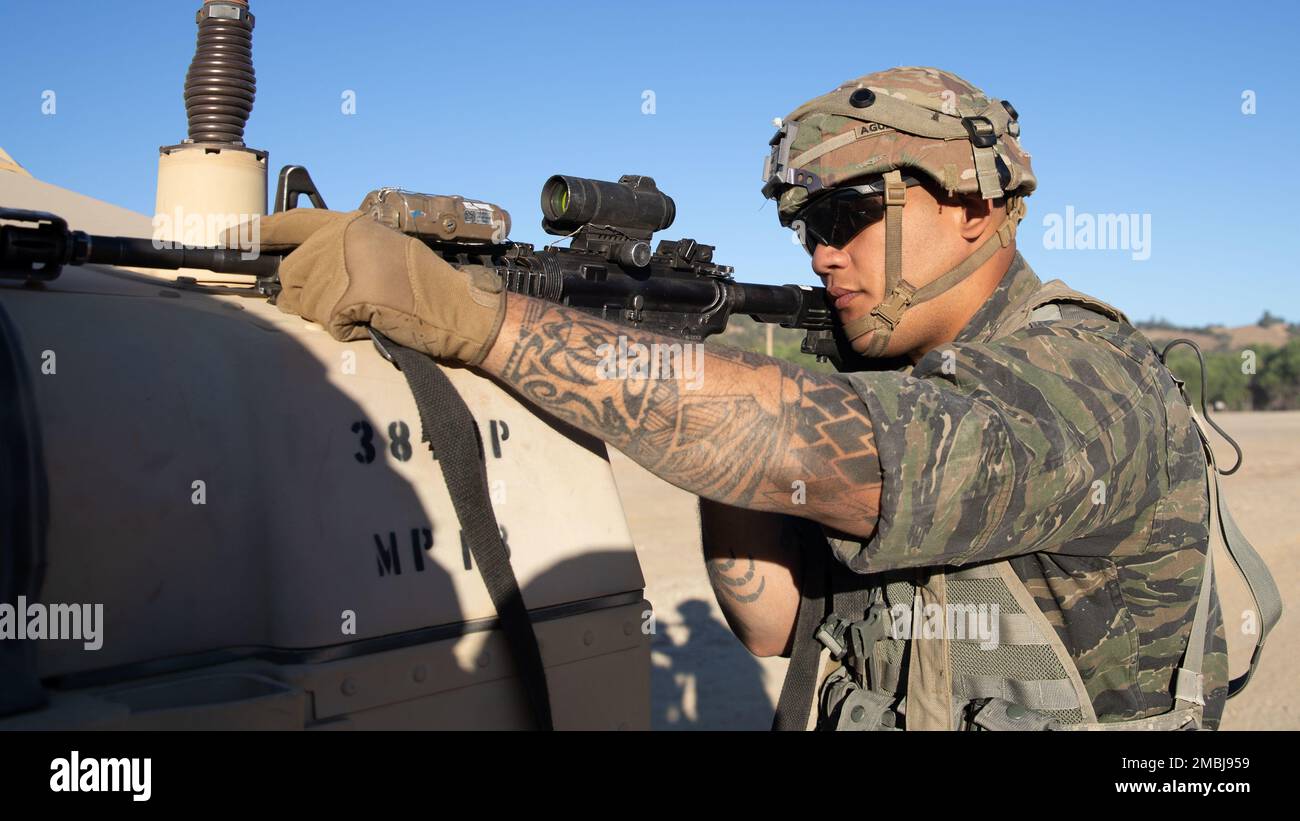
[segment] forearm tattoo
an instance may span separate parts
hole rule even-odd
[[[606,441],[660,477],[695,494],[738,507],[790,513],[821,521],[819,511],[843,521],[876,522],[880,469],[871,423],[859,397],[838,381],[786,361],[721,346],[708,346],[703,358],[703,378],[695,390],[685,380],[670,378],[600,378],[603,345],[618,346],[620,334],[628,341],[645,345],[682,345],[681,340],[639,332],[548,302],[527,298],[519,330],[499,375],[540,408]]]

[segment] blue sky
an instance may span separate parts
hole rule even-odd
[[[893,65],[933,65],[952,70],[1017,107],[1040,184],[1021,229],[1021,249],[1043,279],[1057,277],[1115,303],[1136,319],[1159,315],[1187,324],[1254,322],[1265,308],[1300,322],[1300,288],[1292,246],[1300,221],[1294,202],[1300,130],[1300,60],[1293,45],[1300,17],[1296,3],[828,3],[616,2],[360,3],[253,0],[258,98],[245,136],[250,145],[270,151],[272,171],[287,163],[307,165],[332,208],[354,208],[367,190],[384,185],[487,199],[511,211],[516,240],[544,243],[537,195],[552,172],[616,180],[623,173],[649,174],[677,202],[677,221],[661,238],[688,236],[717,246],[715,257],[747,282],[815,282],[808,261],[759,194],[762,162],[775,118],[848,79]],[[0,0],[0,144],[38,178],[146,213],[152,211],[158,147],[186,136],[181,84],[194,48],[196,0],[139,0],[123,3]],[[1045,249],[1045,218],[1069,207],[1077,214],[1149,214],[1150,258],[1130,250]],[[56,114],[42,114],[42,92],[55,91]],[[342,94],[355,91],[356,114],[342,114]],[[1242,94],[1255,94],[1255,114],[1243,114]],[[654,114],[641,113],[646,90],[654,91]]]

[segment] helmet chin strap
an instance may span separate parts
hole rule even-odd
[[[1023,198],[1007,195],[1007,217],[994,234],[962,262],[921,289],[902,278],[901,244],[902,214],[907,190],[899,170],[884,173],[885,233],[885,298],[866,316],[845,324],[843,330],[849,341],[875,331],[863,356],[874,358],[882,356],[896,326],[907,308],[938,296],[964,280],[1002,248],[1008,247],[1014,239],[1018,223],[1024,213]]]

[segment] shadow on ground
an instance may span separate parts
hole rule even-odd
[[[766,693],[764,668],[739,642],[726,625],[715,617],[716,606],[706,600],[690,599],[680,603],[675,611],[679,619],[669,622],[661,617],[652,647],[652,725],[654,729],[701,730],[769,729],[772,706]]]

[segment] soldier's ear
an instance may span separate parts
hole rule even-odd
[[[982,238],[992,223],[995,215],[993,201],[976,197],[963,197],[958,208],[954,209],[954,217],[959,220],[959,229],[963,238],[969,241],[974,241]]]

